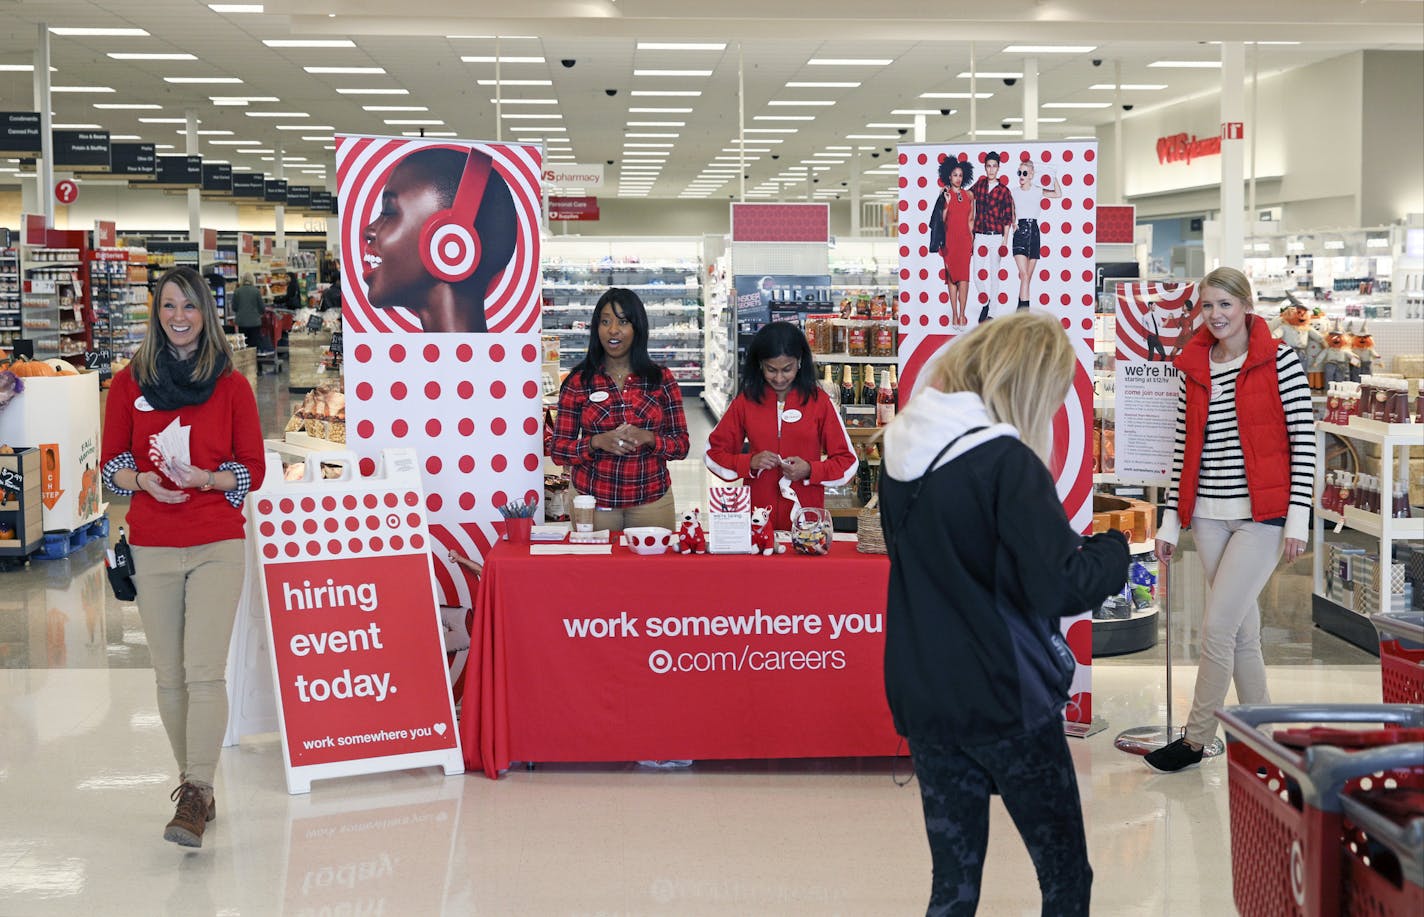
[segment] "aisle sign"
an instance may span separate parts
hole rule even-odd
[[[56,183],[54,190],[55,201],[63,205],[69,205],[74,203],[77,199],[79,195],[79,188],[76,182],[70,179],[65,179]]]
[[[107,248],[116,246],[116,225],[115,221],[95,220],[94,243],[96,248]]]
[[[600,214],[598,197],[589,196],[575,197],[561,196],[549,198],[549,217],[551,221],[598,221]]]
[[[110,174],[126,178],[131,181],[151,181],[156,179],[156,148],[154,143],[112,143],[110,149]]]
[[[202,238],[201,243],[203,252],[216,252],[218,245],[218,232],[216,229],[204,228],[201,230]]]
[[[47,242],[47,225],[43,214],[27,214],[23,214],[23,244],[27,246],[45,246]]]
[[[0,112],[0,156],[15,158],[38,155],[41,151],[41,137],[40,116],[38,112],[26,111]]]
[[[100,130],[53,130],[54,169],[62,171],[87,171],[108,172],[110,165],[110,147],[109,132]]]
[[[200,188],[202,183],[202,157],[197,155],[165,155],[156,157],[156,185],[174,188]]]
[[[213,195],[227,197],[232,196],[233,188],[233,170],[231,164],[225,163],[203,163],[202,168],[202,190],[205,196]]]
[[[1199,310],[1193,299],[1195,289],[1193,283],[1120,282],[1116,289],[1115,403],[1113,456],[1114,472],[1120,482],[1165,485],[1171,481],[1176,410],[1180,372],[1171,364],[1190,335],[1189,329],[1199,322]]]
[[[312,210],[319,213],[336,213],[336,196],[330,192],[324,191],[314,191],[312,197]]]
[[[264,200],[269,203],[285,203],[287,199],[287,181],[280,179],[270,179],[265,181],[264,186]]]
[[[279,455],[268,452],[264,487],[248,496],[247,509],[254,532],[289,793],[309,792],[311,780],[438,765],[451,775],[463,770],[430,560],[432,545],[426,524],[425,502],[416,452],[408,449],[383,449],[375,475],[356,477],[357,456],[345,451],[323,453],[322,462],[307,462],[305,479],[287,483]],[[322,480],[321,465],[340,465],[340,478]]]
[[[234,172],[232,178],[232,192],[234,197],[262,199],[265,192],[265,174],[258,172]]]
[[[239,247],[241,252],[248,257],[252,257],[255,252],[255,240],[252,233],[239,233]]]
[[[307,210],[311,208],[313,190],[311,186],[304,186],[288,185],[286,202],[289,208],[300,210]]]

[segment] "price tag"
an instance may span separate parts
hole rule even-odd
[[[112,375],[112,368],[113,354],[111,348],[101,347],[91,350],[86,350],[84,354],[85,368],[89,370],[97,370],[100,374],[101,381],[110,379]]]
[[[7,493],[12,494],[17,498],[24,492],[24,476],[20,470],[0,467],[0,501],[7,499]]]
[[[321,330],[322,326],[322,317],[318,314],[313,314],[308,318],[307,325],[307,330],[314,333]]]
[[[343,332],[333,332],[332,338],[328,349],[334,354],[343,354]]]

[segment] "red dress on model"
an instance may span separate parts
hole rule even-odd
[[[972,207],[972,195],[967,191],[958,193],[946,191],[944,197],[945,244],[941,252],[949,282],[966,282],[970,280],[970,260],[973,240],[969,225],[969,218]]]

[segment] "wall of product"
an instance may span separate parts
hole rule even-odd
[[[1424,263],[1424,228],[1401,226],[1381,227],[1272,235],[1248,239],[1244,266],[1260,298],[1280,299],[1288,292],[1311,307],[1320,307],[1331,319],[1424,319],[1424,291],[1419,280]]]
[[[649,322],[649,354],[654,361],[670,369],[686,394],[703,386],[703,304],[699,280],[702,268],[701,238],[604,237],[592,238],[553,237],[542,242],[542,328],[544,335],[556,338],[560,373],[565,373],[585,356],[596,302],[609,287],[623,287],[636,292],[647,310]]]

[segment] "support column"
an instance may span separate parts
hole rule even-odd
[[[275,248],[284,258],[286,253],[285,226],[285,204],[278,203],[275,208],[275,235],[274,242]],[[274,179],[281,180],[285,179],[284,156],[284,149],[276,148],[274,154]]]
[[[975,48],[975,43],[971,41],[969,51],[969,68],[970,76],[969,99],[969,130],[971,142],[977,139],[977,72]]]
[[[1238,268],[1244,266],[1244,165],[1245,143],[1242,134],[1233,132],[1229,125],[1245,123],[1244,62],[1244,44],[1240,42],[1222,42],[1221,65],[1221,180],[1219,221],[1221,229],[1220,265]]]
[[[1024,89],[1023,94],[1023,140],[1028,141],[1038,140],[1039,136],[1039,84],[1036,58],[1025,58],[1023,66]]]
[[[1123,119],[1122,70],[1121,60],[1114,60],[1114,108],[1115,112],[1114,127],[1114,157],[1113,168],[1114,172],[1115,198],[1119,204],[1125,204],[1125,166],[1126,152],[1123,147]]]
[[[922,114],[914,115],[913,130],[914,143],[922,143],[926,142],[926,116]]]
[[[201,219],[201,189],[189,188],[186,193],[190,241],[201,243],[202,238]],[[199,155],[198,120],[194,110],[185,110],[185,155]]]
[[[849,184],[851,197],[851,235],[858,238],[862,232],[861,213],[861,155],[858,149],[852,154]]]
[[[745,202],[747,167],[745,145],[745,99],[744,76],[744,60],[742,43],[738,41],[738,114],[739,188],[738,201]]]
[[[36,167],[36,197],[47,228],[53,228],[55,203],[53,193],[54,178],[53,165],[54,152],[52,131],[50,57],[49,33],[47,22],[41,22],[36,26],[38,31],[33,74],[34,103],[40,119],[41,152]]]

